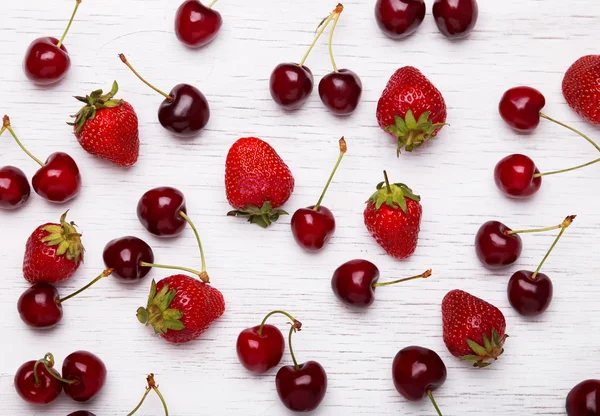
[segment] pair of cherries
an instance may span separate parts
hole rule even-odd
[[[277,366],[282,359],[285,347],[285,340],[280,330],[276,327],[266,323],[268,318],[276,314],[281,314],[289,318],[291,326],[288,337],[288,342],[293,365],[284,366],[279,369],[276,376],[276,387],[280,400],[288,409],[298,412],[307,412],[316,409],[324,398],[327,388],[327,375],[323,367],[317,361],[309,361],[299,365],[296,360],[291,341],[293,333],[301,330],[303,324],[285,311],[274,311],[265,316],[261,324],[244,330],[239,334],[236,345],[237,354],[241,364],[248,370],[255,374],[262,374]]]
[[[54,367],[54,356],[50,353],[46,354],[42,359],[29,361],[23,364],[17,371],[14,378],[15,389],[21,398],[29,403],[37,405],[46,405],[57,399],[63,390],[68,397],[77,402],[86,402],[94,398],[100,391],[105,384],[107,373],[106,367],[102,360],[91,352],[83,351],[76,351],[67,356],[63,362],[61,374]]]
[[[286,110],[296,110],[303,106],[313,90],[314,80],[312,72],[304,64],[314,46],[329,24],[333,21],[333,25],[330,33],[329,44],[329,52],[333,71],[322,78],[319,84],[319,94],[322,102],[332,113],[342,116],[352,114],[358,106],[362,93],[362,83],[358,75],[349,69],[338,69],[333,54],[332,48],[333,34],[344,6],[339,3],[332,13],[321,22],[316,36],[300,63],[281,63],[272,72],[270,78],[270,92],[273,99],[276,103]]]
[[[426,13],[426,5],[424,0],[377,0],[375,7],[375,15],[378,26],[388,36],[393,39],[401,39],[409,36],[415,32],[423,21]],[[466,37],[474,28],[478,18],[478,5],[476,0],[434,0],[433,14],[437,26],[440,32],[449,39],[458,39]]]

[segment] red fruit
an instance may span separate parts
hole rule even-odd
[[[571,389],[566,398],[566,411],[568,416],[600,416],[600,380],[590,379],[581,382]]]
[[[399,69],[394,73],[388,82],[378,103],[376,116],[380,127],[393,136],[398,138],[397,154],[399,154],[402,148],[409,152],[422,146],[424,142],[435,137],[445,124],[446,118],[446,104],[440,91],[416,68],[408,66]]]
[[[227,215],[248,217],[249,222],[257,224],[262,227],[266,227],[278,219],[280,215],[288,213],[283,210],[277,209],[287,201],[294,189],[294,179],[288,167],[273,148],[268,143],[258,138],[251,137],[238,139],[230,149],[226,160],[225,183],[228,202],[236,209]]]
[[[419,196],[414,194],[405,184],[390,184],[384,170],[385,182],[378,183],[377,190],[370,198],[364,211],[364,222],[369,232],[386,252],[397,259],[405,259],[412,255],[417,247],[422,211]]]
[[[28,180],[23,171],[16,167],[12,166],[7,166],[0,168],[0,209],[7,210],[13,210],[21,207],[28,201],[31,190]]]
[[[62,369],[62,377],[70,382],[64,384],[65,394],[73,400],[79,402],[86,402],[96,397],[105,384],[107,375],[107,370],[105,365],[101,359],[91,352],[83,351],[75,351],[67,356],[63,362]]]
[[[444,298],[442,302],[443,337],[446,345],[451,354],[464,360],[473,363],[473,367],[485,367],[491,364],[491,361],[496,360],[504,351],[503,346],[508,335],[505,334],[506,324],[504,316],[498,308],[483,300],[461,290],[451,290]]]
[[[39,405],[46,405],[56,400],[62,391],[63,387],[62,382],[56,377],[61,377],[53,367],[54,363],[53,360],[44,359],[37,361],[32,360],[25,363],[17,370],[14,379],[14,385],[17,392],[22,399],[29,403]],[[48,369],[45,367],[44,362],[48,364]],[[38,379],[36,383],[36,374]]]
[[[569,106],[579,114],[584,119],[594,124],[600,124],[600,55],[588,55],[577,60],[567,71],[563,80],[562,87],[563,94]]]
[[[153,280],[147,307],[140,307],[137,312],[138,320],[143,324],[152,326],[156,333],[169,343],[185,343],[197,339],[208,329],[210,325],[224,313],[225,303],[222,293],[207,283],[186,275],[172,275],[157,282]]]
[[[77,231],[73,222],[67,223],[66,218],[68,211],[61,216],[59,224],[53,223],[47,223],[38,227],[27,240],[23,264],[24,279],[31,283],[43,282],[54,283],[67,279],[77,270],[83,260],[84,248],[81,242],[80,235]]]
[[[276,327],[268,324],[263,326],[262,331],[259,336],[260,325],[245,329],[239,334],[236,345],[236,349],[239,361],[248,371],[258,374],[265,373],[278,364],[283,356],[285,345],[285,341],[281,331]]]
[[[175,32],[178,39],[187,46],[193,48],[198,48],[211,42],[217,35],[222,25],[222,17],[220,13],[212,9],[213,2],[207,6],[203,5],[199,0],[186,0],[181,5],[176,12],[175,23]]]
[[[132,106],[124,100],[114,98],[119,89],[115,80],[110,92],[103,95],[103,90],[97,90],[85,97],[74,97],[86,105],[74,116],[75,122],[69,124],[74,126],[75,135],[83,148],[91,155],[105,159],[119,166],[130,167],[137,161],[139,154],[139,143],[138,118]]]
[[[533,88],[526,86],[519,86],[506,91],[502,97],[499,106],[499,112],[504,121],[513,129],[520,132],[531,132],[536,129],[539,124],[541,116],[540,114],[546,103],[544,95],[539,91]]]

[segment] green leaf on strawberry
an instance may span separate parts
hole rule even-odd
[[[399,156],[402,148],[409,152],[422,146],[424,142],[435,137],[438,130],[447,123],[433,123],[430,119],[430,112],[426,111],[421,114],[417,121],[411,109],[406,112],[404,119],[396,114],[394,117],[394,125],[387,126],[384,130],[398,137],[397,156]]]
[[[375,204],[375,209],[379,210],[384,203],[391,209],[400,209],[405,213],[407,213],[407,205],[406,198],[419,202],[420,200],[420,196],[414,194],[411,188],[409,188],[406,184],[400,183],[390,184],[387,177],[387,173],[384,171],[385,182],[380,182],[377,186],[377,191],[366,202]]]
[[[185,329],[185,325],[181,320],[184,314],[182,311],[176,309],[168,308],[177,294],[177,290],[171,290],[167,284],[157,294],[157,288],[156,281],[153,279],[150,292],[148,299],[147,306],[138,308],[137,313],[138,320],[143,324],[152,326],[156,334],[166,333],[169,330],[179,331]]]
[[[48,233],[45,237],[41,238],[40,241],[50,247],[53,246],[59,246],[56,250],[56,256],[66,256],[67,260],[73,261],[78,264],[80,260],[83,261],[83,255],[85,250],[81,242],[81,234],[78,233],[73,222],[67,222],[66,219],[68,213],[68,209],[60,218],[60,225],[56,224],[47,225],[41,228],[44,231]]]
[[[74,98],[86,104],[78,113],[70,117],[75,118],[75,122],[66,124],[76,126],[76,133],[79,133],[83,128],[86,122],[95,118],[97,110],[105,108],[111,108],[121,106],[124,101],[120,99],[113,99],[118,91],[118,85],[116,81],[114,81],[110,92],[103,94],[103,90],[95,90],[86,97],[76,96]]]
[[[496,330],[492,329],[491,339],[485,334],[482,335],[484,346],[481,345],[471,339],[467,339],[466,342],[471,349],[475,354],[467,355],[460,357],[463,361],[472,362],[474,367],[484,368],[490,365],[492,360],[493,361],[497,360],[499,356],[503,354],[504,351],[503,346],[505,341],[508,337],[508,335],[500,336]]]
[[[281,215],[289,215],[284,209],[273,209],[272,205],[270,201],[265,201],[261,207],[259,208],[253,205],[247,205],[243,210],[234,210],[227,213],[228,216],[248,217],[248,222],[259,225],[263,228],[267,227],[278,220]]]

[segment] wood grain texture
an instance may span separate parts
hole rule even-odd
[[[399,349],[416,343],[438,351],[448,366],[448,380],[435,396],[445,415],[564,415],[564,400],[570,388],[583,379],[598,377],[600,350],[597,324],[600,290],[598,166],[546,179],[537,197],[525,203],[508,200],[497,191],[491,175],[496,161],[510,153],[530,154],[542,171],[575,165],[596,158],[593,148],[582,139],[545,121],[533,136],[520,136],[510,131],[497,114],[498,99],[507,88],[524,83],[541,89],[547,97],[546,113],[600,139],[600,130],[582,121],[566,105],[559,88],[565,69],[580,56],[597,52],[600,1],[524,0],[480,1],[480,21],[468,41],[449,42],[439,34],[430,13],[416,35],[402,42],[389,40],[378,30],[373,17],[373,0],[348,0],[334,39],[338,66],[350,68],[361,76],[365,91],[357,112],[349,118],[335,118],[323,108],[316,91],[302,110],[284,114],[269,97],[268,74],[280,61],[299,61],[318,22],[335,6],[322,0],[286,1],[221,0],[216,6],[225,18],[221,34],[210,46],[192,52],[177,42],[172,29],[177,0],[84,0],[66,43],[74,63],[66,81],[45,90],[27,82],[21,69],[24,50],[36,36],[61,34],[74,4],[72,0],[30,0],[4,3],[0,40],[2,58],[0,112],[10,114],[16,133],[40,159],[59,149],[68,152],[79,162],[84,182],[80,196],[67,207],[84,234],[87,259],[74,278],[59,286],[63,294],[80,287],[103,269],[102,250],[108,240],[132,233],[151,243],[158,261],[194,266],[200,265],[191,229],[175,240],[154,239],[142,228],[135,215],[136,202],[146,190],[159,185],[176,186],[187,195],[189,212],[202,234],[212,281],[224,294],[228,311],[201,339],[184,346],[169,346],[136,321],[134,310],[145,302],[151,279],[168,275],[156,270],[142,284],[126,286],[109,279],[65,305],[65,316],[59,327],[43,333],[26,328],[16,313],[17,298],[27,286],[20,271],[25,241],[36,225],[57,219],[66,207],[47,204],[34,194],[24,210],[0,214],[0,267],[3,277],[0,315],[3,319],[0,367],[0,414],[15,416],[45,415],[62,416],[83,407],[101,416],[126,415],[142,396],[147,372],[154,372],[174,416],[225,415],[275,416],[289,414],[276,397],[273,372],[257,378],[244,371],[236,359],[235,342],[239,330],[257,324],[270,309],[286,309],[305,324],[294,340],[299,360],[317,359],[328,370],[328,396],[314,415],[434,415],[430,403],[408,403],[396,393],[391,380],[391,361]],[[269,141],[289,165],[296,179],[296,189],[286,208],[290,211],[315,203],[337,155],[337,139],[345,134],[349,149],[324,202],[336,214],[338,230],[327,248],[320,255],[305,254],[293,243],[287,216],[267,231],[224,215],[229,209],[224,193],[223,177],[226,152],[236,138],[253,135]],[[554,280],[555,298],[549,311],[538,319],[522,319],[510,308],[505,294],[507,281],[513,270],[536,267],[555,235],[525,235],[523,256],[514,267],[498,272],[485,271],[474,256],[473,237],[480,224],[496,218],[515,228],[558,224],[568,214],[579,214],[543,270]],[[378,128],[374,115],[377,101],[391,73],[404,64],[419,67],[446,96],[449,124],[434,142],[412,154],[395,155],[393,141]],[[120,96],[132,103],[140,119],[141,156],[135,168],[125,171],[93,158],[81,149],[65,123],[79,108],[72,96],[109,86],[114,79],[120,81]],[[52,351],[59,361],[75,349],[89,349],[104,359],[109,369],[109,382],[97,400],[80,407],[64,397],[45,411],[25,405],[14,392],[13,375],[21,363]],[[496,304],[506,314],[509,337],[502,360],[486,370],[477,372],[449,355],[442,341],[440,302],[446,292],[459,287]],[[362,209],[385,167],[393,180],[405,182],[422,196],[424,213],[419,249],[409,261],[394,261],[370,238],[362,222]],[[132,76],[116,55],[122,52],[152,82],[164,89],[189,81],[205,92],[213,113],[207,129],[196,140],[177,141],[159,126],[156,114],[161,99]],[[335,300],[330,288],[330,276],[339,263],[361,257],[377,263],[383,279],[404,277],[433,267],[431,279],[378,290],[376,304],[367,312],[350,311]],[[0,142],[0,164],[16,164],[31,177],[36,167],[5,134]],[[307,63],[318,79],[331,70],[324,42],[315,49]],[[162,415],[159,400],[151,396],[139,415]]]

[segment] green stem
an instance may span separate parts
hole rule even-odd
[[[144,79],[133,67],[128,61],[124,54],[119,54],[119,57],[124,64],[145,84],[152,89],[163,96],[169,101],[173,101],[173,97],[165,93],[154,86]]]
[[[503,234],[508,235],[518,234],[529,233],[535,233],[542,232],[551,231],[562,228],[562,224],[557,225],[549,227],[535,229],[517,230],[513,230],[507,231]]]
[[[149,393],[151,391],[151,387],[147,387],[143,396],[141,400],[138,404],[127,416],[131,416],[137,412],[140,409]]]
[[[561,225],[561,229],[550,248],[533,274],[531,277],[532,280],[535,280],[543,265],[558,242],[564,233],[567,228],[569,227],[576,216],[572,215],[567,217]]]
[[[316,43],[323,33],[330,22],[337,12],[338,8],[337,6],[336,9],[326,18],[321,22],[320,28],[313,41],[309,47],[307,51],[300,62],[299,65],[301,67],[303,66],[310,53],[314,47]]]
[[[165,416],[169,416],[169,414],[166,402],[164,398],[157,387],[153,387],[153,389],[158,396],[162,403],[163,407],[165,411]]]
[[[334,176],[338,168],[347,149],[347,146],[344,137],[342,137],[339,142],[339,146],[340,150],[339,156],[333,170],[319,199],[317,203],[314,207],[314,211],[318,211],[323,199]]]
[[[573,132],[574,132],[582,137],[595,147],[599,152],[600,150],[600,146],[596,144],[593,140],[581,132],[572,127],[552,118],[543,113],[539,112],[540,117],[544,118],[550,121],[566,128]]]
[[[336,13],[333,22],[332,28],[330,32],[329,41],[329,45],[328,43],[330,57],[334,72],[338,72],[338,68],[335,62],[332,46],[334,32],[341,14],[342,13]]]
[[[185,212],[181,211],[180,210],[179,215],[185,219],[192,229],[196,237],[198,245],[200,251],[202,267],[202,272],[206,273],[206,266],[205,257],[200,237],[198,232],[195,226],[191,220],[187,215]]]
[[[563,173],[575,170],[589,166],[594,164],[600,162],[600,158],[599,158],[590,162],[570,168],[556,171],[541,173],[536,174],[535,173],[534,178],[552,175]]]
[[[275,310],[266,315],[260,325],[260,327],[258,331],[258,337],[262,336],[262,330],[266,322],[272,315],[277,314],[281,314],[287,317],[291,320],[293,326],[296,322],[299,322],[290,314],[284,311],[279,310]]]
[[[435,400],[431,391],[432,390],[428,390],[427,393],[427,394],[431,401],[433,405],[439,416],[443,416]]]
[[[51,376],[64,383],[69,384],[73,384],[77,382],[76,380],[68,380],[63,378],[56,374],[51,370],[54,365],[54,357],[51,353],[47,353],[43,358],[37,361],[34,365],[33,371],[34,375],[34,382],[36,386],[40,385],[39,377],[37,371],[39,364],[43,364],[47,371]]]
[[[57,45],[58,46],[56,47],[60,49],[72,24],[80,4],[81,4],[82,0],[76,0],[76,5],[73,12],[68,24],[68,25],[63,34],[60,40]]]
[[[387,172],[384,170],[383,172],[386,186],[388,193],[392,194],[392,191],[388,177]]]
[[[288,343],[290,352],[294,366],[295,370],[299,370],[299,366],[297,362],[293,351],[292,344],[292,335],[296,330],[295,326],[292,324],[289,332],[288,339]]]
[[[25,148],[18,138],[14,132],[10,123],[10,119],[6,114],[3,118],[3,130],[7,129],[10,133],[21,149],[31,158],[42,167],[46,165],[43,163]]]
[[[103,278],[108,277],[113,271],[113,269],[108,269],[102,272],[102,273],[89,283],[80,289],[73,293],[67,296],[56,301],[57,304],[60,304],[69,299],[79,294],[87,289]]]
[[[185,271],[198,276],[206,283],[208,283],[209,282],[205,281],[205,277],[207,278],[208,277],[206,273],[205,272],[201,272],[194,269],[184,267],[167,265],[158,264],[143,262],[143,261],[138,264],[143,267],[149,267],[167,269],[174,270],[178,270]]]
[[[431,268],[423,273],[419,275],[400,279],[388,282],[380,283],[375,283],[371,286],[373,287],[379,287],[392,285],[412,280],[431,277],[432,272]]]
[[[212,8],[217,1],[218,0],[214,0],[206,6],[208,8]]]

